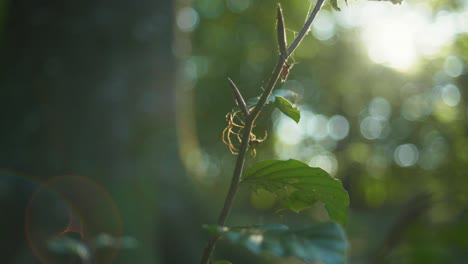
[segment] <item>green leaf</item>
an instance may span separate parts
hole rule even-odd
[[[83,242],[77,239],[64,236],[56,237],[48,241],[47,242],[48,249],[55,253],[62,254],[71,254],[80,257],[81,260],[89,260],[91,255],[91,249]]]
[[[231,262],[224,260],[217,260],[212,264],[233,264]]]
[[[271,105],[269,104],[274,103],[276,97],[279,96],[289,99],[294,99],[297,95],[296,93],[290,90],[282,89],[277,89],[272,92],[272,93],[267,99],[265,105],[266,106]],[[255,97],[247,100],[246,103],[247,108],[249,109],[255,106],[258,102],[259,101],[259,97]],[[238,107],[234,107],[233,110],[240,110],[240,108]]]
[[[260,162],[247,170],[244,175],[242,182],[250,185],[253,190],[263,189],[275,194],[283,207],[292,211],[298,212],[311,206],[318,201],[323,202],[330,218],[345,226],[347,217],[347,208],[349,204],[349,196],[339,180],[335,179],[322,169],[311,167],[300,161],[291,159],[286,161],[276,160],[269,160]]]
[[[299,122],[300,118],[300,112],[298,108],[293,106],[292,103],[283,97],[279,96],[276,96],[275,99],[274,103],[275,107],[281,111],[284,114],[292,119],[297,123]]]
[[[135,238],[128,236],[119,237],[115,237],[105,233],[101,233],[95,237],[91,240],[91,244],[94,249],[103,248],[111,248],[130,249],[135,248],[138,246],[138,242]]]
[[[254,227],[230,228],[224,228],[223,231],[214,234],[220,235],[231,242],[245,247],[255,254],[270,254],[279,257],[295,257],[307,262],[318,262],[330,264],[345,263],[345,258],[347,247],[346,237],[342,228],[337,223],[330,222],[304,226],[300,228],[292,229],[284,225],[277,225]]]

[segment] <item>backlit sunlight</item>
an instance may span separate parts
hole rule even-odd
[[[384,4],[372,1],[357,1],[335,14],[338,23],[345,28],[360,28],[362,43],[370,59],[375,63],[382,64],[400,71],[409,71],[422,57],[430,58],[438,54],[443,48],[452,44],[457,34],[467,32],[467,8],[458,13],[450,13],[442,10],[434,14],[430,6],[424,3],[404,3],[400,5]]]

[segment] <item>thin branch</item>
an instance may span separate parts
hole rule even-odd
[[[229,189],[222,209],[218,218],[217,224],[220,226],[224,226],[227,218],[231,210],[234,200],[241,178],[245,162],[246,153],[247,153],[250,141],[250,136],[254,123],[260,112],[274,88],[277,81],[280,76],[282,68],[289,57],[295,50],[307,34],[314,19],[323,4],[324,0],[318,0],[312,12],[300,32],[291,45],[287,50],[286,56],[280,56],[277,62],[272,74],[265,87],[256,106],[246,117],[244,130],[242,136],[242,140],[236,162],[234,171]],[[204,250],[201,261],[201,264],[208,264],[217,241],[221,237],[218,235],[214,235],[208,242]],[[279,11],[281,8],[279,5]]]
[[[260,112],[274,88],[277,81],[281,73],[282,68],[284,64],[292,53],[293,53],[309,31],[311,25],[316,16],[324,2],[324,0],[318,0],[312,12],[296,38],[295,38],[293,42],[287,51],[287,57],[279,57],[277,63],[271,76],[260,98],[258,103],[252,111],[250,115],[252,122],[255,122],[255,120],[258,116]]]
[[[246,117],[249,115],[248,109],[246,105],[245,101],[239,90],[233,81],[229,78],[228,79],[230,84],[233,91],[234,97],[237,104],[240,108],[245,118]]]
[[[242,173],[244,167],[246,154],[248,149],[250,138],[250,134],[252,130],[253,122],[247,122],[244,128],[244,132],[242,136],[242,141],[239,150],[233,175],[229,189],[225,200],[224,205],[218,218],[217,225],[224,226],[233,204],[235,196],[237,192],[238,186],[240,182],[240,177]],[[217,235],[211,238],[208,242],[204,250],[202,257],[201,264],[208,264],[217,241],[221,236]]]
[[[310,29],[310,27],[317,14],[321,8],[324,2],[324,0],[318,0],[312,12],[305,23],[303,27],[296,38],[288,49],[288,54],[292,54],[298,46],[302,41]]]
[[[215,247],[216,243],[220,237],[221,236],[217,235],[210,238],[210,239],[205,247],[201,260],[200,264],[207,264],[209,263],[213,252]]]

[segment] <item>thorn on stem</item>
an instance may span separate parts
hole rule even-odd
[[[233,91],[234,97],[236,103],[240,108],[244,116],[247,117],[249,114],[245,101],[236,85],[235,84],[229,77],[228,79],[230,84]]]
[[[284,19],[283,17],[281,5],[278,2],[277,13],[277,34],[278,44],[280,52],[280,54],[285,60],[288,56],[287,49],[287,43],[286,36]]]

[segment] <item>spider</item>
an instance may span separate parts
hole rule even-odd
[[[265,131],[265,134],[263,138],[257,138],[255,134],[251,133],[250,132],[249,146],[252,147],[251,154],[254,158],[256,155],[256,151],[255,146],[263,142],[267,137],[267,131]]]
[[[240,110],[231,112],[226,115],[226,118],[228,122],[227,126],[223,130],[222,135],[222,139],[223,143],[227,145],[229,149],[232,154],[237,155],[239,150],[236,146],[242,142],[242,138],[241,135],[245,125],[244,121],[239,116]],[[252,151],[251,153],[254,157],[256,154],[255,146],[261,143],[266,139],[267,135],[266,130],[264,138],[258,138],[255,134],[251,132],[249,138],[249,147],[252,147]],[[238,143],[233,143],[232,136],[237,139]]]

